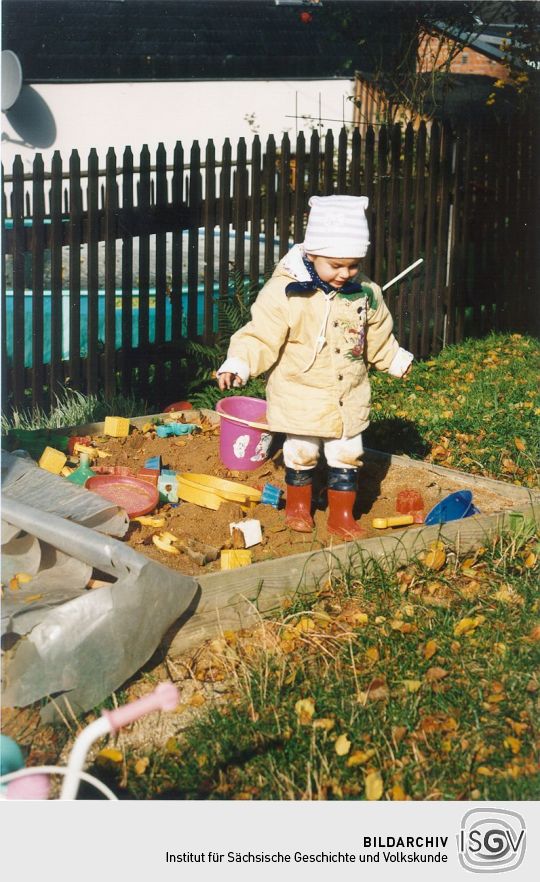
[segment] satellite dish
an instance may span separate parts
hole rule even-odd
[[[3,50],[1,54],[1,108],[2,112],[9,110],[16,102],[21,90],[23,81],[22,68],[19,60],[16,54],[10,50]]]

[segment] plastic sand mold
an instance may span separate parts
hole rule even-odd
[[[86,489],[92,491],[125,509],[130,518],[144,515],[150,513],[158,505],[159,499],[157,488],[146,482],[131,476],[113,475],[97,475],[86,482]]]

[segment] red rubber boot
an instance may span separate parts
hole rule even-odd
[[[348,541],[364,538],[367,534],[366,530],[357,523],[353,516],[353,508],[356,498],[356,491],[352,490],[334,490],[328,489],[328,494],[329,514],[327,524],[328,532]]]
[[[314,529],[314,522],[311,515],[312,489],[312,483],[301,486],[287,485],[285,514],[287,526],[294,531],[305,533],[310,532]]]

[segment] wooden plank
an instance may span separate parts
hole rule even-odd
[[[387,263],[385,281],[392,279],[398,272],[398,247],[400,240],[400,186],[401,164],[401,128],[399,124],[395,124],[391,129],[390,146],[390,174],[388,208]],[[403,338],[404,315],[397,309],[398,293],[400,289],[398,284],[389,288],[385,295],[390,311],[394,317],[399,341]],[[405,268],[406,264],[401,261],[400,269]]]
[[[374,205],[374,164],[375,138],[373,126],[369,125],[366,132],[365,145],[365,155],[364,159],[365,167],[365,191],[368,198],[368,206],[366,210],[366,216],[368,223],[370,234],[370,238],[372,243],[369,249],[366,261],[367,268],[366,271],[371,279],[375,279],[375,249],[373,244],[375,236],[374,223],[375,214]]]
[[[446,344],[452,344],[456,342],[456,288],[459,284],[462,273],[462,257],[460,249],[463,195],[463,155],[464,145],[463,130],[458,129],[454,135],[454,164],[451,199],[451,224],[449,242],[449,256],[446,319]]]
[[[171,332],[173,340],[180,340],[183,334],[182,327],[182,284],[183,270],[182,266],[183,240],[182,230],[177,226],[172,235],[172,264],[171,297],[172,301]],[[178,214],[183,205],[184,152],[181,142],[178,141],[175,146],[173,158],[172,191],[172,208]]]
[[[296,140],[295,157],[296,162],[294,188],[293,233],[293,238],[295,243],[303,242],[304,236],[304,221],[307,203],[305,187],[306,165],[306,152],[305,137],[303,132],[299,132]]]
[[[99,287],[98,256],[99,194],[98,158],[96,150],[92,148],[88,156],[87,211],[88,220],[87,227],[87,262],[88,266],[87,275],[87,348],[86,371],[86,385],[88,394],[96,395],[98,388],[98,335],[99,331],[98,310],[98,293]]]
[[[278,195],[277,204],[278,224],[279,250],[278,255],[279,259],[285,255],[289,249],[290,205],[290,141],[287,133],[285,133],[282,138],[279,162]]]
[[[203,216],[204,226],[204,302],[203,335],[204,341],[208,343],[213,339],[214,329],[214,289],[215,279],[214,275],[215,249],[215,226],[216,172],[215,149],[213,140],[209,140],[206,145],[205,158],[205,184]]]
[[[261,187],[261,145],[259,136],[255,136],[252,143],[251,154],[251,181],[250,204],[250,244],[249,277],[252,286],[258,286],[260,273],[260,241],[262,214]]]
[[[444,122],[442,136],[442,151],[440,185],[438,205],[435,286],[433,302],[433,324],[431,350],[432,355],[438,353],[445,344],[443,337],[443,314],[445,306],[445,301],[449,230],[449,201],[452,153],[452,133],[449,122]]]
[[[163,232],[156,233],[155,248],[155,342],[158,346],[165,343],[167,283],[167,235]],[[156,208],[158,212],[163,211],[168,203],[167,158],[165,147],[163,143],[159,143],[156,152]],[[165,389],[165,363],[159,359],[155,364],[155,388],[159,390]]]
[[[274,268],[275,263],[274,242],[274,235],[276,212],[276,148],[274,136],[270,135],[267,140],[266,149],[263,166],[263,187],[265,192],[264,203],[264,234],[265,238],[264,259],[264,269],[265,273],[270,273]]]
[[[233,224],[235,231],[234,263],[236,273],[243,277],[245,273],[245,234],[247,227],[247,218],[246,214],[247,206],[248,181],[247,166],[247,149],[245,139],[240,137],[237,145],[236,166],[233,207]]]
[[[116,225],[116,214],[118,202],[116,170],[116,156],[113,148],[109,148],[106,157],[105,223],[106,232],[105,245],[105,335],[104,358],[104,395],[106,400],[111,400],[116,394],[116,241],[117,232]]]
[[[55,396],[60,394],[64,378],[62,363],[62,331],[63,325],[62,292],[63,288],[62,271],[62,160],[59,151],[54,151],[51,167],[51,187],[50,204],[51,226],[51,303],[50,326],[51,353],[50,368],[50,385],[51,405],[54,404]]]
[[[383,284],[385,280],[385,256],[386,234],[386,200],[387,178],[388,139],[386,126],[381,126],[379,131],[377,159],[377,181],[375,189],[376,208],[374,237],[375,241],[375,281],[379,284]]]
[[[338,141],[337,181],[337,194],[345,194],[348,192],[347,181],[347,165],[348,139],[346,127],[342,127],[339,134]]]
[[[133,382],[131,356],[133,345],[133,236],[125,234],[125,231],[119,220],[119,230],[122,234],[122,265],[121,276],[122,298],[121,330],[120,374],[121,390],[124,395],[130,395],[133,390]],[[124,151],[122,162],[122,209],[133,209],[133,154],[131,148],[127,147]]]
[[[144,233],[139,238],[138,298],[138,347],[148,347],[149,341],[149,307],[150,285],[150,243],[148,234]],[[151,190],[150,153],[147,145],[143,145],[140,155],[139,164],[140,170],[137,197],[137,204],[143,213],[151,204]],[[149,395],[149,381],[148,364],[142,363],[139,368],[138,381],[138,392],[145,400]]]
[[[70,386],[75,389],[79,389],[81,384],[80,363],[81,336],[80,332],[81,314],[81,244],[82,200],[80,158],[77,151],[73,150],[70,156],[69,169],[69,285],[69,368]]]
[[[410,265],[417,256],[411,257],[411,223],[412,201],[412,172],[414,145],[414,134],[412,124],[406,126],[403,149],[403,172],[402,183],[400,257],[399,267],[400,271]],[[410,331],[406,321],[407,316],[410,324],[410,314],[409,301],[411,286],[411,277],[407,276],[399,283],[397,301],[397,317],[398,339],[404,343]]]
[[[328,129],[325,136],[324,149],[323,182],[323,195],[332,195],[334,191],[334,139],[332,130]]]
[[[313,130],[310,140],[310,148],[308,166],[308,196],[316,195],[320,195],[320,139],[317,131]]]
[[[229,246],[230,234],[229,229],[231,220],[230,211],[230,197],[232,154],[230,141],[226,138],[222,150],[222,162],[220,178],[219,217],[220,236],[219,247],[219,296],[220,300],[228,296],[229,269]]]
[[[45,204],[44,181],[44,165],[42,155],[38,153],[34,159],[33,168],[32,195],[32,244],[31,248],[32,262],[31,276],[32,292],[32,369],[31,373],[32,407],[43,409],[44,405],[44,383],[45,379],[44,364],[44,229]]]
[[[455,340],[456,344],[465,340],[465,314],[468,301],[469,281],[470,277],[469,266],[469,255],[471,238],[470,234],[471,212],[471,197],[472,140],[473,136],[472,126],[470,123],[463,134],[464,140],[463,175],[462,219],[457,240],[457,244],[459,251],[459,275],[456,281],[457,286],[456,295],[456,319]]]
[[[355,127],[352,134],[351,155],[350,190],[351,195],[362,195],[361,174],[361,155],[362,141],[359,127]]]
[[[0,377],[1,389],[1,399],[3,409],[8,413],[8,391],[9,387],[8,376],[11,372],[8,360],[7,349],[7,266],[6,240],[7,236],[3,235],[0,240],[2,255],[2,281],[0,293],[0,322],[1,352]],[[0,166],[2,183],[2,217],[6,219],[8,215],[5,185],[5,178],[3,162]]]
[[[437,206],[437,197],[439,186],[440,149],[440,128],[436,119],[432,124],[430,136],[429,167],[429,172],[427,188],[427,206],[424,271],[424,282],[421,300],[421,314],[420,357],[426,357],[430,354],[431,326],[433,310],[434,268],[435,230]]]
[[[13,284],[12,307],[12,379],[11,388],[12,404],[15,409],[20,410],[24,408],[25,402],[25,261],[23,232],[24,228],[24,171],[21,155],[16,155],[13,165],[12,209],[13,231]]]
[[[188,233],[187,303],[187,337],[193,341],[198,335],[198,270],[199,248],[199,218],[201,207],[200,149],[198,141],[194,141],[190,153],[189,202],[191,220]]]

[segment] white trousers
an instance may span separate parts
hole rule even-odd
[[[344,438],[327,440],[311,436],[294,435],[288,434],[283,445],[284,462],[286,467],[300,471],[314,468],[319,460],[321,445],[328,465],[337,468],[358,468],[358,460],[363,452],[362,434],[359,434],[350,438]]]

